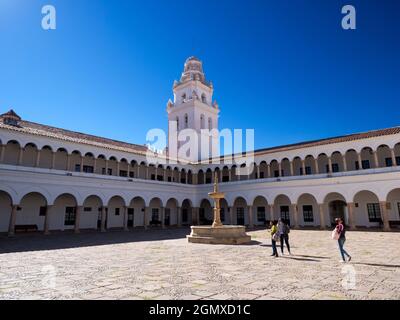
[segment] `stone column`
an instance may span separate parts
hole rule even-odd
[[[357,153],[358,160],[359,166],[359,170],[360,170],[364,169],[362,167],[362,163],[361,152],[359,153]]]
[[[22,164],[23,156],[24,148],[21,147],[19,150],[18,162],[17,165],[21,165]]]
[[[106,217],[107,213],[106,210],[106,206],[104,206],[102,207],[101,222],[101,232],[106,232]]]
[[[290,175],[293,176],[294,176],[294,168],[293,161],[290,161]]]
[[[236,207],[234,206],[233,205],[230,209],[231,224],[233,225],[237,225],[237,220],[235,224],[234,221],[234,220],[236,212]]]
[[[0,163],[3,163],[4,162],[5,146],[6,145],[0,145]]]
[[[137,178],[139,179],[140,177],[140,166],[141,165],[137,164],[136,177]]]
[[[149,168],[147,165],[145,168],[145,179],[148,180],[149,178]]]
[[[293,213],[294,221],[295,228],[298,229],[299,227],[299,220],[298,209],[297,204],[291,204],[292,209]]]
[[[55,167],[56,153],[57,152],[52,152],[52,158],[51,169],[54,169]],[[83,169],[82,166],[81,168]]]
[[[278,164],[278,168],[279,172],[278,177],[282,177],[282,162],[279,162]]]
[[[178,183],[181,183],[181,179],[182,175],[181,177],[181,172],[179,169],[178,174]]]
[[[116,164],[116,176],[120,176],[120,163],[117,159]]]
[[[196,220],[196,225],[200,225],[199,211],[199,207],[197,207],[193,208],[193,209]]]
[[[390,149],[391,153],[392,161],[392,166],[396,166],[397,165],[396,162],[396,158],[394,149]]]
[[[188,172],[186,172],[185,179],[185,183],[188,184]]]
[[[83,172],[83,168],[84,156],[81,155],[80,164],[80,172],[82,173]]]
[[[271,176],[271,169],[270,164],[267,164],[267,178],[270,178]]]
[[[17,214],[17,211],[18,205],[12,205],[11,208],[11,213],[10,217],[9,224],[8,236],[13,237],[15,233],[15,226]]]
[[[128,208],[129,207],[125,206],[123,208],[123,227],[124,231],[128,231],[129,230],[128,227]]]
[[[350,230],[354,230],[356,229],[354,213],[355,208],[354,203],[347,203],[348,217],[348,221]]]
[[[347,167],[347,163],[345,153],[343,156],[342,154],[343,168],[345,172],[348,170]]]
[[[164,181],[168,181],[168,179],[166,178],[168,178],[167,174],[168,170],[166,168],[164,171]]]
[[[306,175],[306,173],[305,160],[301,160],[302,164],[302,169],[303,175]]]
[[[83,210],[83,206],[76,206],[76,210],[75,223],[74,232],[77,233],[75,234],[80,233],[80,221],[81,213]]]
[[[109,164],[107,159],[105,159],[105,175],[108,175],[108,166]]]
[[[328,157],[328,173],[332,173],[333,169],[332,171],[332,161],[331,157]]]
[[[260,179],[260,166],[257,166],[257,179]]]
[[[161,223],[162,228],[165,229],[165,209],[164,207],[160,207]]]
[[[37,150],[36,156],[35,167],[39,167],[40,161],[40,150]]]
[[[49,229],[50,215],[50,211],[53,207],[53,205],[47,205],[46,210],[45,218],[44,223],[44,235],[48,235],[50,234]]]
[[[69,154],[67,154],[67,158],[66,171],[70,171],[70,161],[71,155]]]
[[[383,230],[386,231],[390,231],[391,228],[390,227],[388,213],[387,206],[387,202],[385,201],[381,201],[380,204],[381,208],[381,212],[383,223]]]
[[[253,214],[254,216],[253,210],[253,206],[248,206],[248,211],[249,223],[249,227],[252,228],[254,227],[254,223]]]
[[[177,207],[177,219],[178,227],[181,227],[182,225],[182,212],[181,207]]]
[[[320,229],[325,229],[326,227],[324,211],[323,204],[318,204],[320,217]]]
[[[146,206],[144,209],[144,229],[147,230],[148,226],[148,213],[149,207]]]
[[[270,210],[270,217],[271,221],[275,220],[274,213],[274,204],[269,204]]]
[[[374,158],[374,164],[375,166],[373,167],[377,168],[379,167],[379,163],[377,151],[375,151],[373,152]]]
[[[314,158],[315,164],[316,174],[319,174],[319,167],[318,158],[316,158],[315,160]]]

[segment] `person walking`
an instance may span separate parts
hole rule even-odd
[[[277,246],[276,248],[276,243],[279,238],[279,235],[277,225],[277,221],[275,220],[273,221],[271,221],[270,224],[271,230],[270,230],[272,246],[273,252],[271,256],[273,256],[278,257]]]
[[[337,218],[335,219],[336,225],[336,232],[338,236],[338,244],[340,252],[342,259],[340,262],[346,262],[346,258],[347,256],[347,261],[348,263],[351,259],[351,256],[348,254],[344,248],[344,244],[346,240],[345,232],[346,232],[343,220],[341,218]]]
[[[280,236],[280,240],[281,252],[283,256],[284,254],[284,242],[286,245],[287,250],[289,254],[290,256],[291,254],[289,240],[290,227],[289,226],[287,221],[283,219],[279,219],[278,226],[278,231]]]

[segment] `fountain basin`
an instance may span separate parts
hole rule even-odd
[[[191,226],[191,234],[187,236],[188,242],[192,243],[213,244],[229,244],[233,245],[249,243],[251,240],[251,236],[247,235],[245,231],[246,231],[245,226],[229,225],[219,226],[221,227],[203,226]]]

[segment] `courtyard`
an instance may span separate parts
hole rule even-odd
[[[310,230],[292,230],[290,236],[293,256],[286,255],[276,258],[272,257],[269,237],[266,229],[250,231],[253,242],[248,245],[235,246],[188,244],[185,236],[191,231],[187,228],[163,230],[110,231],[106,233],[84,232],[80,234],[56,233],[46,236],[40,234],[18,235],[14,238],[0,237],[0,299],[173,299],[177,300],[226,299],[400,299],[400,233],[388,233],[368,231],[347,232],[346,248],[353,258],[351,263],[339,263],[339,252],[335,241],[331,240],[330,231]]]

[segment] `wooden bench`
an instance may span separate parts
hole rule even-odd
[[[396,220],[394,221],[389,221],[389,225],[391,228],[394,227],[400,227],[400,220]]]
[[[161,226],[162,222],[161,224],[161,221],[155,220],[151,220],[149,224],[151,225],[149,226]]]
[[[16,225],[15,228],[15,232],[33,232],[38,231],[38,229],[37,225]]]

